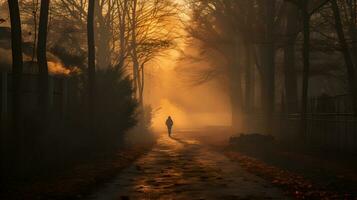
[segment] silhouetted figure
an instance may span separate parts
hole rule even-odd
[[[173,124],[173,119],[172,121],[171,116],[168,116],[167,120],[166,121],[166,125],[168,129],[168,134],[171,138],[171,132]]]

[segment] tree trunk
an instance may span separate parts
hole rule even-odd
[[[109,23],[110,19],[104,16],[103,17],[103,12],[113,12],[111,6],[109,6],[105,8],[100,3],[100,1],[95,1],[94,10],[94,18],[97,19],[96,24],[94,24],[95,42],[96,40],[95,45],[97,49],[96,54],[96,68],[101,69],[107,69],[111,64],[111,46],[110,48],[112,35],[110,30],[111,28]],[[112,3],[108,2],[108,6]],[[108,9],[105,11],[103,10]]]
[[[12,58],[12,125],[12,133],[9,137],[10,149],[8,149],[9,152],[13,152],[13,156],[11,156],[7,165],[11,167],[10,171],[14,172],[13,176],[17,177],[22,175],[23,166],[21,162],[23,159],[22,155],[24,144],[23,129],[22,102],[22,79],[23,67],[22,44],[22,40],[21,21],[19,9],[19,5],[17,0],[8,0],[9,11],[11,24],[11,36]],[[20,170],[21,173],[18,173],[17,170]]]
[[[126,18],[128,10],[128,0],[124,0],[123,5],[124,3],[120,18],[120,28],[119,32],[120,44],[119,54],[118,63],[115,69],[118,71],[120,69],[124,66],[126,54],[127,53],[126,50],[126,28]],[[118,7],[120,7],[119,4]],[[118,13],[120,13],[119,11]]]
[[[301,129],[302,137],[305,138],[306,134],[306,117],[308,98],[308,92],[310,61],[310,15],[308,11],[308,0],[304,0],[302,4],[303,19],[303,34],[304,38],[303,45],[303,71],[302,92],[301,103],[302,101],[301,110],[301,119],[302,124]]]
[[[140,101],[140,92],[141,82],[139,70],[140,65],[139,62],[137,52],[137,41],[136,37],[137,31],[136,29],[137,21],[136,11],[137,7],[137,0],[133,0],[133,6],[131,16],[131,55],[133,62],[133,72],[134,90],[136,95],[139,101]]]
[[[47,50],[47,34],[48,16],[50,0],[41,0],[40,14],[39,25],[38,41],[37,48],[37,59],[39,70],[39,105],[41,109],[41,113],[44,120],[47,120],[47,118],[49,107],[49,101],[48,97],[49,97],[48,91],[49,93],[48,82],[48,68],[46,52]],[[44,127],[47,123],[48,122],[44,121],[44,125]]]
[[[353,56],[352,56],[354,63],[354,64],[357,69],[357,30],[356,25],[352,25],[351,23],[350,28],[350,36],[352,40],[352,50]]]
[[[34,60],[36,56],[36,52],[37,38],[37,18],[38,4],[38,0],[35,1],[37,2],[34,2],[34,7],[35,7],[33,12],[34,22],[34,39],[33,44],[32,55],[31,59],[33,65],[34,61]]]
[[[243,129],[242,124],[242,116],[242,99],[243,101],[242,95],[241,74],[239,68],[239,66],[234,65],[231,67],[230,78],[229,76],[230,89],[231,99],[230,97],[231,102],[232,122],[232,127],[234,131],[242,131]]]
[[[286,105],[286,111],[289,113],[293,113],[297,112],[298,99],[297,78],[297,74],[295,66],[295,45],[296,39],[298,32],[298,9],[295,5],[289,4],[287,17],[287,21],[286,34],[288,39],[286,44],[284,48],[284,65],[285,83]]]
[[[103,25],[102,25],[100,26],[99,26],[96,32],[97,36],[96,39],[97,45],[96,43],[97,49],[97,53],[96,51],[97,57],[97,65],[98,69],[108,69],[111,65],[111,59],[110,42],[111,36],[109,32],[108,28]]]
[[[228,77],[230,93],[231,109],[231,115],[232,129],[237,132],[245,131],[243,126],[244,125],[243,115],[243,93],[242,80],[243,76],[242,76],[244,61],[239,57],[244,54],[245,47],[241,45],[242,43],[241,38],[235,38],[235,43],[231,51],[227,51],[228,61],[229,76]]]
[[[12,127],[14,135],[20,134],[22,126],[22,105],[21,101],[22,89],[22,76],[23,68],[22,45],[22,39],[21,22],[18,1],[16,0],[8,0],[9,11],[11,24],[11,36],[12,58],[12,91],[13,89],[12,96],[12,102],[13,100],[12,109]]]
[[[349,24],[349,34],[352,40],[352,48],[351,50],[355,68],[357,68],[357,26],[357,15],[356,11],[357,5],[357,1],[346,1],[349,11],[350,9]]]
[[[248,115],[250,113],[252,109],[253,97],[253,90],[254,92],[253,85],[252,76],[253,76],[252,72],[253,72],[252,57],[252,51],[250,45],[251,44],[246,43],[245,46],[246,59],[245,68],[245,87],[246,85],[245,92],[245,111]]]
[[[88,101],[89,121],[92,132],[93,131],[94,115],[95,115],[94,111],[95,97],[95,70],[96,72],[95,65],[95,49],[94,28],[94,18],[95,4],[95,0],[89,0],[88,4],[87,23],[87,34],[88,56]]]
[[[142,108],[144,108],[144,94],[145,78],[145,65],[146,64],[142,63],[140,73],[141,71],[140,79],[141,77],[140,86],[140,99],[139,97],[141,104]]]
[[[272,134],[272,128],[273,130],[272,124],[275,101],[275,55],[274,38],[273,33],[274,29],[275,1],[266,1],[265,7],[266,19],[266,27],[265,40],[266,44],[264,46],[264,53],[263,57],[264,57],[262,65],[264,65],[265,71],[263,80],[264,88],[264,93],[265,95],[263,100],[265,103],[264,110],[267,124],[266,129],[267,133]]]
[[[335,21],[335,27],[338,37],[342,52],[344,56],[345,63],[347,70],[347,74],[348,78],[349,88],[351,95],[353,107],[353,111],[356,116],[357,114],[357,84],[355,76],[355,70],[353,65],[353,61],[349,51],[349,48],[344,35],[343,28],[340,15],[340,11],[336,0],[332,0],[331,3]]]

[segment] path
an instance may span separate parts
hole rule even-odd
[[[104,188],[90,197],[91,200],[138,199],[160,199],[164,200],[177,199],[187,200],[206,199],[287,199],[280,190],[275,188],[269,183],[245,171],[236,163],[232,162],[222,154],[209,149],[195,140],[184,137],[178,138],[170,138],[164,135],[159,138],[158,142],[152,150],[138,160],[130,167],[121,172],[112,183],[108,183]]]

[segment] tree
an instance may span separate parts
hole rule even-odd
[[[265,8],[265,15],[261,15],[266,20],[263,20],[265,24],[265,36],[262,55],[261,54],[263,64],[262,68],[264,68],[262,75],[262,83],[263,85],[262,90],[264,91],[263,96],[264,101],[265,105],[263,108],[266,113],[267,130],[270,135],[272,132],[272,124],[271,122],[273,115],[275,104],[275,49],[274,28],[274,24],[276,1],[273,1],[265,1],[265,5],[260,5]]]
[[[26,31],[31,38],[32,36],[33,45],[32,43],[32,47],[31,64],[35,64],[36,55],[37,47],[38,26],[38,23],[40,3],[39,0],[23,0],[19,2],[20,4],[22,23],[24,26]],[[26,51],[25,48],[24,51]]]
[[[125,60],[128,56],[128,37],[129,31],[127,22],[129,5],[131,1],[127,0],[97,0],[94,5],[95,9],[94,14],[94,34],[96,53],[96,68],[103,69],[110,67],[117,67],[125,65]],[[57,32],[54,32],[53,35],[59,35],[61,38],[61,33],[67,29],[76,29],[76,35],[80,35],[79,38],[86,38],[86,33],[84,32],[86,25],[86,17],[88,16],[87,9],[89,1],[62,0],[55,2],[53,14],[53,20],[62,25],[62,21],[65,20],[67,25],[56,27]],[[82,46],[86,46],[86,42],[84,39]]]
[[[306,118],[308,102],[308,91],[309,87],[310,69],[310,51],[311,47],[310,45],[311,41],[310,34],[311,30],[310,29],[311,16],[317,12],[331,0],[319,0],[314,2],[307,0],[297,1],[299,0],[286,0],[296,4],[302,14],[303,22],[303,46],[302,51],[303,63],[302,82],[301,105],[301,113],[300,111],[301,117],[301,136],[304,137],[306,136],[307,120]]]
[[[296,61],[295,54],[296,50],[295,45],[296,47],[296,41],[299,31],[300,33],[299,25],[298,20],[299,22],[299,11],[296,5],[291,3],[287,2],[287,7],[286,28],[285,32],[286,38],[286,43],[284,46],[284,60],[285,90],[287,110],[288,113],[293,113],[297,112],[298,93],[297,80],[297,72],[295,63]]]
[[[131,34],[131,57],[133,61],[133,72],[132,70],[133,76],[134,86],[134,90],[136,93],[140,93],[139,88],[141,79],[139,77],[139,64],[137,52],[137,16],[137,5],[138,1],[137,0],[133,0],[131,10],[130,16]]]
[[[216,67],[209,67],[206,69],[200,71],[199,84],[210,80],[222,74],[227,78],[227,88],[229,88],[230,101],[232,110],[232,126],[236,129],[242,116],[243,106],[242,73],[244,71],[242,67],[243,64],[241,56],[244,51],[242,44],[242,35],[236,28],[239,22],[245,28],[245,18],[241,18],[235,14],[238,13],[245,13],[245,11],[239,9],[239,1],[223,1],[213,0],[208,2],[192,0],[190,2],[190,6],[192,11],[191,20],[186,28],[191,40],[190,43],[197,45],[200,50],[198,54],[211,62]],[[217,59],[220,61],[216,63]]]
[[[307,111],[308,95],[309,81],[310,59],[310,20],[311,16],[309,12],[309,0],[303,0],[301,4],[302,13],[303,17],[303,71],[302,90],[301,102],[302,102],[301,108],[302,136],[305,137],[307,125],[306,116]]]
[[[87,21],[87,35],[88,57],[88,97],[89,115],[90,119],[89,123],[93,126],[94,118],[94,112],[95,84],[95,75],[96,71],[95,66],[95,50],[94,29],[94,18],[95,4],[95,0],[89,0],[88,4]]]
[[[349,90],[351,94],[353,109],[354,114],[357,115],[357,89],[356,74],[352,59],[347,42],[346,41],[341,20],[340,10],[336,0],[331,0],[331,4],[334,16],[335,22],[335,27],[338,37],[342,53],[344,57],[345,63],[347,69],[347,73],[349,88]]]
[[[170,22],[175,22],[177,14],[176,11],[176,5],[168,1],[160,1],[156,0],[152,1],[140,0],[132,0],[130,6],[128,16],[129,23],[127,28],[130,32],[129,42],[130,56],[132,63],[132,73],[134,84],[134,91],[136,92],[137,98],[143,110],[144,106],[144,101],[145,71],[145,67],[147,63],[162,55],[164,51],[173,47],[176,33],[174,28],[170,29],[167,27],[171,27]]]
[[[10,141],[13,145],[11,150],[15,156],[11,158],[10,163],[17,169],[23,168],[21,166],[17,166],[17,161],[21,161],[22,159],[21,153],[23,152],[23,124],[22,101],[22,79],[23,67],[22,44],[22,38],[21,21],[19,9],[19,5],[17,0],[8,0],[8,4],[10,16],[11,30],[11,37],[12,59],[12,121],[12,136]]]
[[[11,31],[11,37],[12,59],[12,74],[13,76],[12,81],[13,93],[12,91],[13,105],[12,107],[13,111],[13,115],[12,119],[13,127],[13,132],[16,134],[20,134],[22,125],[22,105],[21,101],[22,83],[23,59],[22,52],[22,39],[21,22],[19,8],[18,0],[8,0],[9,11],[10,15]]]
[[[41,108],[42,106],[42,114],[43,120],[47,121],[47,116],[49,109],[49,102],[48,98],[49,94],[48,95],[49,90],[48,79],[49,79],[48,74],[47,55],[46,57],[47,51],[47,40],[48,20],[49,8],[50,0],[41,0],[40,14],[39,25],[38,41],[37,48],[37,61],[39,69],[39,92],[40,90],[39,99],[39,104]]]
[[[346,19],[348,26],[348,32],[351,39],[352,45],[351,53],[353,54],[353,58],[356,69],[357,67],[357,1],[354,1],[350,0],[352,1],[347,1],[341,2],[345,4],[344,8],[346,8],[344,14],[345,12]]]
[[[128,0],[117,0],[118,20],[119,21],[118,25],[119,33],[118,31],[119,39],[119,49],[118,58],[115,65],[113,66],[116,66],[115,70],[118,71],[122,69],[124,65],[126,59],[128,55],[128,50],[130,46],[128,45],[129,41],[127,31],[129,28],[127,24],[127,21],[129,9],[128,3],[129,4]]]
[[[217,70],[225,72],[228,78],[231,89],[233,124],[239,124],[235,119],[242,118],[242,101],[243,97],[242,90],[242,74],[246,73],[245,80],[246,84],[246,106],[251,96],[248,91],[252,90],[253,84],[251,84],[249,73],[256,65],[260,73],[261,87],[262,107],[266,117],[266,121],[269,121],[274,111],[275,99],[275,62],[276,40],[275,36],[281,16],[280,14],[283,7],[281,1],[248,1],[226,0],[228,1],[214,0],[207,1],[199,0],[190,1],[193,12],[192,17],[192,24],[188,31],[192,37],[200,41],[203,51],[202,55],[209,55],[211,51],[219,52],[226,60],[226,70]],[[244,55],[254,55],[252,61],[243,63],[242,60],[251,61],[244,58]],[[266,130],[271,131],[270,125],[273,123],[266,123]]]

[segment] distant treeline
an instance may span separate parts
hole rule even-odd
[[[187,73],[194,73],[198,84],[203,83],[212,79],[224,77],[222,82],[226,85],[231,98],[232,114],[232,121],[237,129],[244,129],[244,125],[251,119],[243,117],[258,112],[264,113],[265,118],[263,125],[265,133],[273,133],[273,115],[281,110],[289,114],[300,113],[301,119],[300,134],[302,138],[306,129],[309,98],[327,95],[332,96],[343,94],[347,94],[351,105],[347,112],[357,114],[357,79],[356,75],[357,63],[357,5],[356,1],[320,0],[224,0],[188,0],[188,5],[192,13],[191,21],[186,23],[190,44],[199,51],[188,56],[197,60],[208,60],[210,64],[195,70],[183,65],[180,71]],[[277,105],[284,105],[283,109]]]

